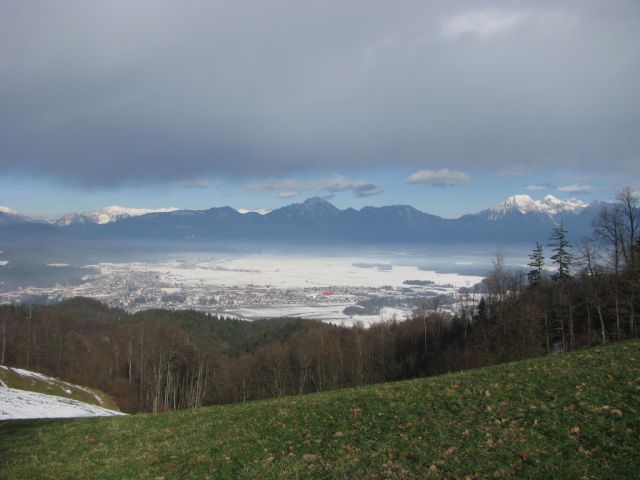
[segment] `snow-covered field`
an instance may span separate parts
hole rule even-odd
[[[220,257],[207,259],[179,260],[155,263],[128,263],[127,267],[134,271],[156,272],[162,275],[164,279],[188,285],[237,286],[244,285],[267,286],[278,288],[301,288],[313,286],[319,287],[332,285],[376,288],[384,286],[401,287],[404,280],[431,280],[438,284],[449,284],[455,287],[470,287],[481,281],[482,277],[422,270],[414,265],[406,265],[382,261],[378,258],[291,256],[247,255],[236,257]],[[104,271],[117,267],[121,264],[103,264],[94,266]]]
[[[416,305],[434,296],[444,296],[450,299],[443,308],[453,311],[456,305],[450,300],[456,297],[461,287],[471,288],[482,280],[482,276],[441,271],[483,271],[483,256],[471,252],[449,258],[399,251],[382,254],[339,255],[303,254],[243,254],[185,253],[169,254],[151,261],[124,262],[120,263],[106,262],[87,266],[100,273],[84,277],[82,284],[47,288],[25,288],[0,295],[0,302],[19,303],[29,296],[48,297],[53,301],[79,296],[89,297],[133,312],[153,308],[190,309],[247,319],[287,316],[310,318],[349,326],[356,322],[366,325],[384,320],[405,319]],[[379,313],[373,307],[362,312],[377,312],[373,315],[344,314],[344,308],[380,298]]]
[[[284,305],[260,306],[241,307],[236,309],[228,309],[224,313],[239,318],[252,319],[278,317],[287,316],[318,320],[344,326],[352,326],[357,323],[365,325],[369,325],[383,321],[398,320],[404,320],[410,313],[409,311],[390,307],[383,307],[379,315],[365,315],[349,316],[342,313],[345,307],[353,305],[353,303],[337,303],[333,304],[292,305],[288,304]]]
[[[105,399],[94,390],[86,387],[70,383],[63,380],[40,373],[28,370],[0,365],[0,387],[7,386],[2,380],[2,376],[7,375],[7,379],[20,377],[30,380],[31,388],[37,387],[47,392],[47,394],[62,393],[66,395],[71,395],[81,393],[85,393],[92,397],[99,405],[105,405]]]
[[[293,255],[205,256],[187,255],[159,262],[103,263],[92,266],[100,271],[102,279],[124,279],[129,283],[134,278],[147,283],[146,298],[153,289],[163,295],[185,294],[189,299],[183,304],[167,305],[171,308],[194,308],[245,319],[291,316],[314,319],[349,326],[357,322],[365,325],[393,319],[404,320],[411,312],[410,308],[401,309],[389,304],[376,315],[346,315],[343,310],[365,298],[392,296],[399,298],[403,296],[402,290],[411,287],[414,295],[420,291],[425,294],[455,295],[460,287],[472,287],[483,279],[479,276],[443,273],[421,268],[418,261],[411,262],[399,256],[362,257]],[[193,303],[210,295],[215,296],[217,302],[213,308]],[[84,293],[109,302],[108,298],[99,296],[100,291]],[[433,282],[417,287],[416,282]],[[163,307],[163,303],[157,303],[152,307]],[[405,281],[415,281],[411,286]]]
[[[106,408],[109,404],[106,395],[101,392],[33,371],[0,365],[0,420],[28,418],[50,418],[123,415],[121,412]]]
[[[0,420],[36,418],[57,418],[103,416],[125,415],[123,413],[68,398],[0,386]]]

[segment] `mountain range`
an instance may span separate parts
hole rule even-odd
[[[91,212],[73,213],[47,222],[30,219],[6,207],[0,207],[0,240],[8,241],[24,235],[47,235],[60,238],[110,239],[207,243],[211,242],[240,241],[244,243],[280,244],[285,243],[375,244],[388,243],[422,244],[439,243],[491,243],[497,246],[507,243],[527,243],[546,240],[553,228],[563,221],[574,242],[590,234],[592,221],[606,204],[602,202],[586,203],[577,199],[562,200],[549,195],[538,201],[526,195],[514,195],[496,206],[474,214],[467,214],[455,219],[448,219],[422,212],[407,205],[339,209],[326,200],[316,197],[269,211],[239,211],[227,206],[202,210],[182,210],[175,208],[145,209],[114,206]]]
[[[73,224],[82,224],[86,223],[105,224],[114,222],[124,218],[146,215],[150,213],[154,213],[171,212],[179,209],[173,207],[156,209],[136,208],[130,208],[114,205],[93,211],[68,214],[49,222],[61,226],[67,226]]]

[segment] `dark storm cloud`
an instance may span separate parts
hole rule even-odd
[[[307,171],[332,172],[343,166],[354,170],[392,164],[418,170],[435,167],[456,170],[565,167],[597,170],[603,166],[636,173],[640,148],[640,3],[636,1],[516,2],[341,2],[89,1],[50,1],[30,2],[6,0],[0,3],[0,165],[1,171],[50,176],[87,185],[112,185],[127,181],[187,181],[208,176],[254,178]]]

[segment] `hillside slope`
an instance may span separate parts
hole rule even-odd
[[[110,409],[117,409],[117,406],[110,396],[99,390],[70,383],[57,378],[28,370],[0,365],[0,384],[11,388],[24,390],[43,394],[60,396]]]
[[[56,418],[67,418],[124,415],[118,411],[108,409],[69,398],[0,386],[0,420]]]
[[[107,416],[120,414],[114,401],[105,393],[95,389],[77,385],[39,373],[27,370],[0,365],[0,420],[24,418],[48,418],[98,416]]]
[[[638,478],[640,470],[640,340],[598,348],[449,375],[269,401],[212,407],[169,414],[81,420],[0,422],[0,458],[4,464],[0,478],[437,478]]]

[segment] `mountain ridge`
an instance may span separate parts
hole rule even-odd
[[[60,218],[54,219],[51,223],[61,226],[66,226],[77,223],[90,223],[103,224],[110,223],[126,218],[144,215],[152,213],[167,213],[179,210],[178,208],[172,207],[155,209],[143,208],[130,208],[117,205],[111,205],[98,210],[82,212],[75,212],[64,215]]]
[[[90,211],[71,212],[46,222],[26,216],[6,206],[0,205],[0,215],[15,217],[33,223],[47,223],[63,227],[81,223],[91,223],[102,225],[119,221],[128,218],[157,214],[172,213],[178,215],[186,215],[225,210],[230,213],[232,210],[242,215],[255,213],[262,216],[295,217],[307,215],[328,217],[340,212],[361,213],[384,210],[394,210],[408,216],[427,216],[444,220],[456,220],[470,216],[483,216],[491,220],[495,220],[502,216],[516,211],[524,215],[530,213],[546,214],[553,218],[560,214],[578,214],[593,205],[605,203],[598,201],[588,203],[575,198],[562,200],[548,194],[541,200],[536,200],[525,194],[515,194],[494,206],[475,213],[467,213],[455,218],[447,218],[425,212],[407,204],[394,204],[377,207],[367,206],[356,209],[351,207],[340,209],[321,197],[311,197],[299,203],[293,203],[272,210],[260,208],[256,209],[234,208],[229,206],[215,207],[204,209],[183,209],[175,207],[147,208],[136,208],[113,205]]]
[[[325,199],[313,197],[299,203],[293,203],[265,213],[241,212],[229,206],[198,210],[176,209],[127,209],[121,206],[106,212],[112,216],[101,217],[99,213],[84,216],[79,222],[69,220],[47,223],[31,221],[25,217],[0,213],[8,219],[0,219],[0,240],[10,241],[26,235],[63,239],[122,240],[200,242],[225,242],[263,244],[365,244],[400,243],[415,244],[472,242],[499,245],[510,243],[527,243],[548,238],[549,232],[563,220],[574,242],[590,234],[592,221],[606,204],[602,202],[587,203],[576,199],[561,200],[551,195],[537,201],[526,195],[516,195],[508,198],[494,207],[453,219],[444,218],[423,212],[409,205],[365,206],[357,210],[353,208],[340,209]]]

